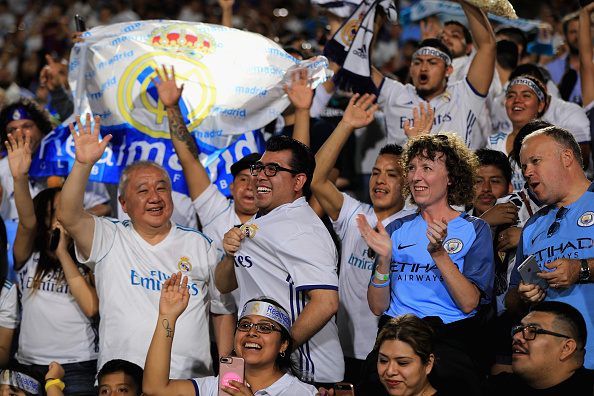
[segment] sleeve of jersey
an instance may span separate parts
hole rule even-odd
[[[214,277],[215,270],[219,260],[220,255],[215,247],[214,243],[210,242],[210,247],[207,253],[207,258],[209,265],[209,284],[208,284],[210,300],[210,312],[214,314],[235,314],[235,304],[231,293],[221,294],[215,286]]]
[[[385,112],[385,110],[396,98],[402,91],[404,89],[404,85],[394,80],[388,78],[384,78],[381,83],[379,89],[379,94],[377,100],[380,108]]]
[[[18,303],[17,288],[15,284],[9,281],[5,281],[0,298],[0,327],[10,329],[14,329],[18,326],[19,320],[19,308]]]
[[[101,204],[105,204],[110,202],[110,197],[106,187],[103,183],[88,181],[85,191],[84,198],[84,208],[88,210],[96,206]]]
[[[351,219],[354,215],[356,210],[362,203],[347,195],[349,194],[342,193],[343,197],[343,204],[340,211],[339,215],[336,221],[332,221],[333,227],[336,233],[341,240],[344,240],[345,235]]]
[[[471,282],[475,284],[487,297],[491,296],[494,282],[494,267],[493,244],[490,229],[487,223],[479,218],[474,221],[475,227],[476,237],[464,259],[463,275]]]
[[[75,250],[77,259],[80,263],[89,266],[92,270],[95,265],[105,258],[108,254],[113,246],[118,231],[117,226],[118,220],[105,217],[101,218],[93,216],[95,223],[93,241],[90,256],[86,261],[78,251],[75,243]]]
[[[229,208],[230,202],[218,189],[213,183],[208,188],[193,201],[192,204],[201,221],[203,227],[209,224],[219,215]]]
[[[196,396],[213,396],[217,395],[218,391],[218,377],[214,377],[210,377],[198,378],[190,379],[194,387],[195,393]]]
[[[293,281],[297,291],[317,289],[325,289],[338,290],[337,261],[337,256],[336,249],[329,235],[323,237],[319,234],[311,232],[302,232],[293,236],[290,242],[286,243],[279,247],[277,254],[279,261],[285,264]],[[328,232],[325,228],[321,232]]]

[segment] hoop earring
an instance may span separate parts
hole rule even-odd
[[[285,356],[285,351],[282,351],[280,354],[280,355],[283,359]]]

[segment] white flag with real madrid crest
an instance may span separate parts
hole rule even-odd
[[[189,130],[196,139],[201,155],[201,159],[214,181],[221,172],[228,173],[231,165],[248,153],[262,148],[263,138],[253,131],[263,127],[278,117],[289,104],[283,85],[291,85],[291,70],[307,68],[314,87],[328,78],[327,60],[323,57],[300,62],[287,53],[277,44],[261,35],[216,25],[176,21],[137,21],[93,28],[83,34],[84,42],[75,44],[70,59],[69,80],[74,99],[75,115],[90,112],[101,117],[101,135],[112,134],[113,138],[104,156],[96,166],[90,180],[117,183],[119,173],[126,165],[141,159],[153,160],[164,166],[170,172],[174,189],[183,192],[185,185],[170,138],[166,110],[159,100],[152,78],[158,79],[156,68],[174,65],[178,85],[185,84],[180,106]],[[67,128],[58,128],[49,138],[40,156],[31,168],[38,175],[61,174],[60,160],[72,165],[74,155]],[[181,177],[181,186],[176,186]]]

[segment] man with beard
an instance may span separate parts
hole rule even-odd
[[[486,98],[494,74],[496,51],[496,44],[493,32],[484,12],[462,1],[462,7],[466,15],[475,43],[477,52],[469,68],[466,77],[460,81],[448,84],[448,79],[453,72],[451,50],[439,39],[426,39],[419,45],[419,49],[414,53],[410,69],[412,84],[404,85],[396,81],[384,78],[378,70],[373,70],[372,78],[379,91],[378,103],[385,114],[387,131],[387,142],[402,145],[408,140],[403,127],[413,122],[415,109],[423,102],[427,102],[435,111],[435,120],[430,132],[453,131],[461,135],[470,148],[479,148],[484,137],[476,118],[485,106]]]
[[[579,73],[580,65],[578,43],[579,17],[579,11],[568,15],[563,19],[562,23],[564,39],[568,49],[568,53],[552,62],[546,65],[546,67],[550,73],[553,81],[558,85],[562,99],[582,105],[582,97],[580,77]]]
[[[592,395],[594,382],[593,371],[584,368],[585,343],[587,335],[586,323],[578,310],[565,303],[551,301],[537,304],[532,308],[531,312],[522,319],[519,326],[512,327],[513,342],[512,363],[513,373],[503,373],[489,379],[488,395],[528,396],[535,395],[559,395],[563,394],[580,395]]]

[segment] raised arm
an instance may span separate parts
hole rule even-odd
[[[469,4],[462,0],[460,3],[466,15],[477,52],[470,66],[467,77],[468,81],[477,92],[482,95],[487,95],[494,74],[496,55],[496,41],[490,24],[484,12],[478,8]]]
[[[75,117],[79,132],[77,133],[72,122],[69,127],[74,140],[75,150],[75,161],[69,175],[66,180],[59,198],[57,214],[58,220],[73,238],[80,253],[87,258],[90,254],[94,235],[94,218],[83,209],[85,188],[94,165],[102,156],[112,136],[108,134],[100,143],[99,139],[100,127],[100,117],[96,115],[94,129],[91,128],[91,116],[87,113],[85,126],[83,128],[79,116]]]
[[[582,95],[584,107],[588,105],[594,100],[594,72],[593,51],[591,31],[591,15],[594,10],[594,3],[590,3],[581,10],[579,18],[579,27],[578,42],[580,65],[580,71]]]
[[[188,277],[184,276],[181,282],[182,275],[179,271],[166,280],[162,288],[159,304],[159,314],[156,327],[146,358],[142,387],[144,394],[151,396],[173,396],[194,395],[195,393],[192,382],[188,380],[173,380],[169,378],[172,344],[177,320],[186,308],[190,297],[187,285]]]
[[[310,133],[309,129],[310,113],[314,92],[311,88],[311,81],[307,75],[307,69],[303,69],[293,71],[292,76],[292,83],[291,87],[284,85],[284,89],[295,109],[295,120],[293,138],[310,147]]]
[[[217,2],[221,8],[222,10],[222,14],[221,25],[227,27],[231,28],[233,27],[232,22],[234,0],[217,0]]]
[[[378,104],[372,105],[376,95],[370,95],[366,94],[360,98],[357,93],[351,99],[341,120],[332,134],[320,149],[316,155],[316,166],[311,185],[312,192],[326,213],[332,220],[336,221],[338,217],[343,204],[344,198],[336,186],[329,178],[331,172],[342,149],[353,131],[358,128],[364,127],[373,121],[374,117],[374,112],[378,109]]]
[[[202,165],[199,159],[199,152],[193,136],[189,133],[179,106],[179,102],[184,88],[183,84],[178,88],[176,84],[174,66],[169,73],[164,65],[162,70],[157,69],[160,81],[152,80],[156,87],[161,101],[165,107],[167,112],[172,143],[178,156],[179,162],[182,167],[192,201],[202,194],[211,184],[207,171]]]
[[[8,161],[14,184],[14,198],[17,211],[19,215],[19,222],[17,227],[17,231],[13,246],[14,264],[15,271],[21,268],[32,253],[36,232],[37,224],[33,202],[30,192],[28,174],[31,163],[30,132],[25,130],[23,137],[23,131],[17,129],[14,134],[8,134],[8,139],[5,143],[8,155]]]

